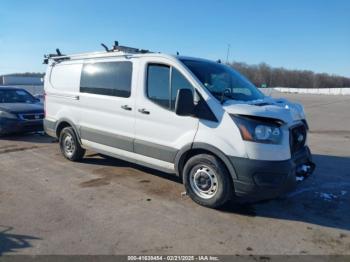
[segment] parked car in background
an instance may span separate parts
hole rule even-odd
[[[9,87],[4,86],[0,88],[0,135],[8,134],[13,133],[23,133],[28,132],[43,131],[43,126],[44,110],[43,105],[40,101],[40,99],[34,97],[30,93],[25,90],[21,88]]]

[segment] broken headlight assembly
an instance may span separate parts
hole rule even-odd
[[[230,115],[233,120],[239,128],[243,140],[260,143],[280,144],[282,139],[282,133],[281,126],[283,122],[277,119],[268,118],[262,117],[251,116],[241,115]]]

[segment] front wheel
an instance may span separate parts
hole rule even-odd
[[[80,161],[83,157],[85,153],[85,149],[82,148],[72,127],[65,127],[61,132],[59,138],[59,142],[61,151],[65,158],[72,161]]]
[[[200,154],[190,158],[185,164],[183,172],[183,177],[184,185],[188,194],[192,200],[201,205],[213,208],[217,208],[223,205],[232,197],[233,189],[232,181],[226,168],[222,162],[215,156],[207,154]]]

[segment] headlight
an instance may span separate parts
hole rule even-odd
[[[244,140],[262,143],[266,143],[279,144],[282,139],[282,132],[280,127],[283,123],[282,121],[275,119],[260,117],[249,116],[237,115],[231,115],[232,118],[237,125]]]
[[[19,118],[14,114],[10,113],[6,111],[0,111],[0,118],[15,119]]]

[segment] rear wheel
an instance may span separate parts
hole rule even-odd
[[[72,127],[65,127],[61,132],[59,138],[59,142],[61,151],[65,158],[72,161],[80,161],[83,157],[85,153],[85,149],[82,148]]]
[[[222,162],[215,156],[207,154],[200,154],[190,158],[186,163],[183,172],[183,180],[187,193],[192,199],[192,200],[201,205],[213,208],[217,208],[223,205],[232,197],[233,187],[228,171]]]

